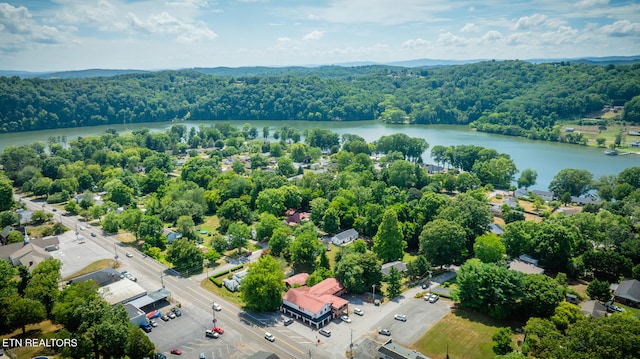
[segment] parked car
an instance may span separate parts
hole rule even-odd
[[[151,332],[152,331],[152,327],[148,323],[144,323],[140,325],[140,328],[147,333]]]
[[[406,315],[402,314],[395,314],[394,317],[395,320],[397,320],[405,322],[407,321]]]
[[[343,315],[339,318],[343,321],[347,323],[351,323],[351,320],[349,316],[347,315]]]
[[[221,311],[222,309],[222,308],[219,304],[214,302],[213,305],[213,309],[216,311]]]
[[[170,318],[165,314],[166,315],[162,315],[161,318],[162,320],[166,322],[170,320]]]
[[[126,257],[130,258],[134,256],[129,252],[126,252]]]
[[[222,328],[218,327],[216,327],[212,328],[213,331],[219,334],[224,334],[224,330]]]
[[[363,310],[359,308],[355,308],[353,311],[355,315],[356,314],[360,316],[363,316],[364,314]]]
[[[384,329],[382,328],[378,330],[378,333],[382,335],[390,336],[391,334],[390,330],[388,329]]]
[[[439,300],[439,295],[435,294],[431,294],[428,299],[429,303],[434,303]]]
[[[275,341],[275,337],[270,333],[269,332],[265,332],[265,339],[270,340],[268,341],[273,342]]]
[[[157,321],[152,319],[152,320],[149,321],[149,324],[153,327],[157,327],[158,325]]]
[[[180,355],[182,354],[182,351],[180,349],[176,348],[172,348],[170,351],[171,354]]]
[[[205,335],[207,337],[216,339],[219,338],[219,334],[217,332],[210,330],[206,330]]]
[[[162,353],[155,353],[153,357],[153,359],[166,359],[166,355],[165,355]]]
[[[293,323],[294,322],[293,318],[286,318],[283,323],[286,327],[287,326]]]
[[[94,237],[96,237],[97,236],[95,232],[91,232],[91,236]]]
[[[182,314],[180,309],[174,307],[170,310],[178,317],[180,317]]]
[[[206,355],[205,354],[201,352],[199,355],[199,359],[206,359]]]
[[[331,335],[331,331],[327,329],[323,328],[322,327],[319,331],[319,333],[327,337],[330,337]]]
[[[170,310],[167,314],[167,316],[171,319],[175,319],[176,317],[175,313],[171,311]]]

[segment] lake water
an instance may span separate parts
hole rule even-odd
[[[376,121],[340,122],[274,121],[256,121],[250,123],[257,128],[261,137],[263,127],[268,126],[272,129],[278,129],[285,125],[295,128],[301,131],[315,127],[329,129],[339,134],[347,133],[360,135],[369,142],[376,140],[382,136],[394,133],[404,133],[412,137],[423,137],[429,144],[429,148],[438,145],[448,146],[453,145],[475,145],[495,149],[499,152],[509,154],[520,171],[527,168],[535,169],[538,174],[537,184],[531,188],[546,190],[553,177],[561,170],[565,168],[585,169],[591,172],[595,179],[605,175],[614,175],[629,167],[640,166],[640,155],[605,156],[602,149],[551,142],[529,140],[517,137],[504,136],[473,131],[465,126],[441,125],[391,125]],[[121,133],[145,126],[152,131],[164,131],[173,126],[171,122],[157,123],[129,124],[62,129],[5,134],[0,134],[0,151],[6,146],[27,144],[37,141],[45,141],[52,136],[65,136],[69,140],[82,136],[96,135],[102,133],[108,128],[114,128]],[[182,123],[188,127],[214,125],[215,121],[186,121]],[[432,163],[428,149],[424,157],[425,162]],[[239,128],[247,121],[233,121]],[[515,175],[516,180],[520,174]]]

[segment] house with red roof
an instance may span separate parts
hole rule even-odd
[[[328,278],[310,288],[305,286],[294,288],[290,288],[285,294],[283,298],[283,303],[281,307],[282,312],[305,323],[319,328],[325,326],[333,319],[337,318],[341,315],[347,313],[349,301],[340,297],[346,291],[336,278]]]

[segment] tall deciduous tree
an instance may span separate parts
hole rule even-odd
[[[527,188],[532,186],[536,183],[537,179],[537,173],[535,170],[527,168],[522,171],[518,180],[518,187],[521,188]]]
[[[45,306],[47,314],[50,314],[54,304],[60,293],[58,289],[58,283],[61,277],[60,271],[62,264],[59,259],[47,259],[36,266],[32,272],[33,276],[26,287],[24,293],[24,297],[37,300]]]
[[[555,280],[544,274],[529,274],[524,277],[524,296],[521,303],[523,311],[530,316],[547,318],[551,316],[558,304],[564,300],[564,288]]]
[[[423,253],[428,260],[434,265],[439,266],[451,264],[461,259],[462,252],[465,248],[465,238],[466,234],[463,228],[459,224],[443,219],[437,219],[427,223],[423,228],[420,235],[420,253]]]
[[[607,301],[611,299],[611,293],[609,287],[609,283],[605,281],[600,281],[596,279],[592,280],[587,287],[586,293],[591,299],[598,300],[603,302]]]
[[[26,334],[26,325],[40,323],[46,316],[45,306],[37,300],[33,299],[18,297],[6,297],[3,301],[7,307],[7,319],[9,327],[14,328],[21,328],[23,335]]]
[[[513,343],[511,337],[511,329],[508,327],[504,327],[499,329],[496,333],[494,333],[492,337],[493,343],[492,349],[495,354],[500,355],[504,355],[513,351],[514,350]]]
[[[568,168],[569,169],[564,169],[558,172],[549,185],[549,189],[557,198],[567,192],[574,196],[579,196],[587,192],[592,187],[593,175],[587,170],[574,169]]]
[[[246,246],[247,242],[251,237],[251,228],[247,225],[241,222],[235,222],[231,224],[230,223],[227,233],[230,239],[230,245],[235,248],[238,248],[238,253],[241,254],[242,247]]]
[[[401,294],[402,280],[402,275],[395,267],[391,267],[388,278],[387,283],[387,297],[391,299],[396,297]]]
[[[384,263],[402,259],[406,245],[404,238],[401,224],[398,221],[398,217],[396,211],[392,209],[388,209],[384,214],[376,234],[373,238],[374,245],[373,250],[376,254]]]
[[[283,280],[284,276],[277,260],[270,256],[263,256],[255,263],[249,266],[247,274],[243,280],[240,290],[240,295],[247,309],[263,312],[276,311],[282,303],[282,297],[285,287]]]
[[[316,263],[315,262],[317,257],[324,248],[318,239],[316,232],[309,230],[305,230],[300,233],[297,233],[295,238],[292,242],[290,246],[291,260],[297,273],[302,272],[310,273],[314,271]]]
[[[482,262],[487,263],[494,263],[502,260],[504,255],[506,251],[505,246],[497,235],[493,234],[486,234],[476,238],[474,245],[474,252],[477,258],[479,258]]]
[[[184,237],[173,241],[167,252],[167,260],[171,262],[176,270],[188,275],[201,272],[203,268],[203,264],[204,256],[201,250],[191,241]]]
[[[12,182],[8,179],[4,178],[4,179],[0,177],[0,212],[8,210],[12,208],[14,202],[13,199],[13,191]]]

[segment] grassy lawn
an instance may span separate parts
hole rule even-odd
[[[219,288],[215,285],[207,278],[204,278],[200,283],[201,287],[204,288],[215,295],[224,299],[229,302],[230,302],[239,307],[241,307],[245,304],[241,301],[239,292],[232,292],[226,289],[225,287]],[[220,281],[226,277],[219,277]]]
[[[411,348],[421,352],[435,359],[445,358],[448,345],[448,350],[450,358],[483,359],[493,359],[495,355],[492,350],[492,335],[500,328],[509,325],[475,312],[468,309],[459,307],[448,314],[419,339]]]
[[[576,132],[580,132],[588,138],[587,146],[596,147],[598,146],[596,140],[598,137],[602,137],[606,139],[605,145],[601,148],[608,148],[608,146],[614,142],[617,134],[621,133],[623,134],[622,138],[623,142],[621,147],[619,149],[625,152],[631,152],[640,153],[640,148],[629,147],[629,143],[640,138],[633,136],[626,135],[628,131],[638,131],[640,128],[639,126],[624,126],[620,123],[617,122],[613,125],[607,126],[607,130],[600,131],[597,125],[575,125],[567,124],[567,127],[574,127]]]
[[[40,323],[26,326],[26,333],[22,335],[22,328],[8,334],[0,336],[0,340],[4,339],[15,338],[13,339],[39,338],[48,333],[52,333],[62,329],[62,326],[53,324],[51,321],[47,320]],[[30,358],[40,356],[48,356],[52,358],[57,357],[54,351],[45,347],[33,346],[22,346],[22,347],[11,348],[11,352],[17,356],[17,358]],[[9,357],[5,352],[5,357],[9,358]]]

